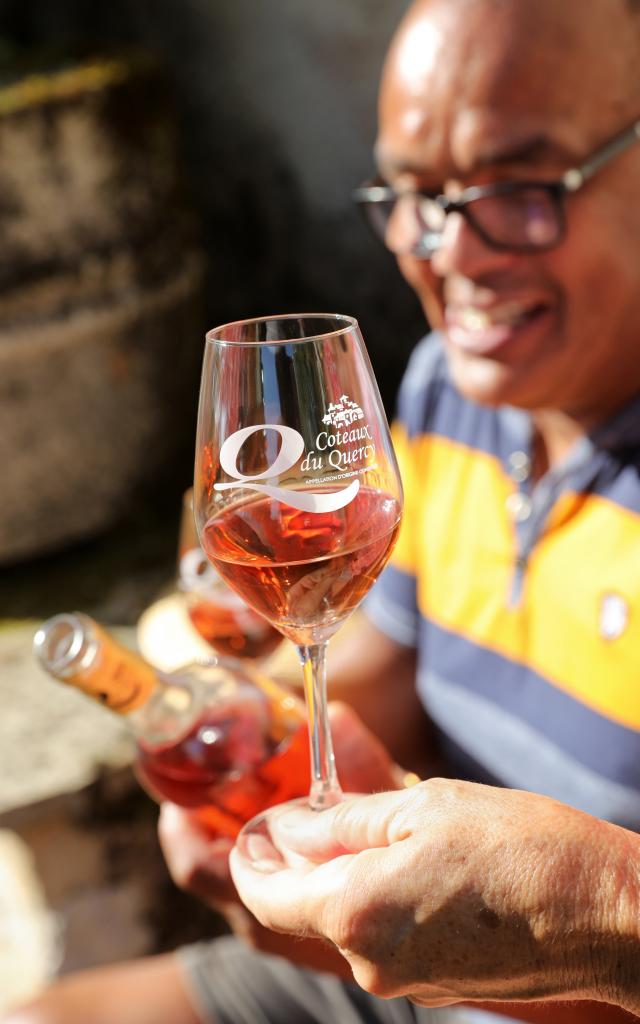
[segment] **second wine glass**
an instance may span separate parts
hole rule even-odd
[[[311,739],[311,808],[320,810],[341,800],[326,712],[326,643],[365,596],[386,563],[398,533],[402,507],[402,488],[383,406],[357,322],[352,317],[330,314],[304,314],[244,320],[218,327],[207,334],[199,406],[193,507],[202,547],[222,578],[250,605],[296,645],[302,665]],[[253,827],[258,833],[268,828],[263,821]]]
[[[213,567],[200,546],[194,519],[193,502],[193,491],[191,487],[183,496],[179,538],[177,582],[179,592],[183,595],[185,610],[193,628],[213,649],[224,656],[253,660],[263,660],[269,657],[283,640],[282,635],[263,616],[259,615],[234,591],[230,589]]]

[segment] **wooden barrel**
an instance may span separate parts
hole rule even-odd
[[[154,61],[138,54],[86,62],[73,68],[25,77],[0,91],[0,463],[4,469],[0,507],[0,563],[12,562],[66,545],[114,524],[140,489],[162,486],[192,443],[203,329],[203,261],[182,185],[174,119],[163,73]]]

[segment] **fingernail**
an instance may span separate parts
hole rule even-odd
[[[308,810],[295,809],[284,811],[278,814],[276,819],[277,829],[290,832],[308,828],[311,816],[315,813]]]
[[[266,872],[270,872],[283,869],[286,865],[273,843],[265,837],[257,834],[253,835],[248,833],[238,842],[237,847],[242,857],[250,863],[255,870]]]
[[[272,860],[264,858],[264,859],[250,861],[251,867],[256,871],[267,874],[283,870],[286,865],[282,860]]]

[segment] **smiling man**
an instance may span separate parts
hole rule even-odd
[[[640,151],[632,125],[640,118],[640,84],[636,73],[640,51],[638,17],[621,2],[549,4],[456,2],[415,7],[397,38],[388,60],[381,97],[381,121],[377,152],[381,173],[415,215],[389,233],[403,272],[420,297],[430,318],[445,327],[443,339],[455,384],[466,397],[492,405],[508,403],[533,411],[545,466],[563,454],[571,441],[636,395],[640,378],[640,343],[637,330],[638,182]],[[446,198],[444,203],[408,198],[417,191]],[[424,260],[424,235],[432,249],[432,260]],[[605,146],[603,159],[589,160]],[[448,199],[455,211],[446,216]]]
[[[381,180],[358,190],[356,197],[419,297],[434,331],[411,358],[400,396],[395,438],[406,491],[405,520],[394,558],[368,603],[367,664],[376,657],[399,706],[406,701],[405,673],[413,671],[421,701],[435,727],[452,781],[428,781],[407,792],[354,799],[321,815],[299,812],[280,821],[270,874],[259,873],[234,852],[231,863],[240,895],[263,923],[273,928],[327,938],[342,951],[362,987],[381,996],[407,996],[427,1007],[498,1000],[504,1011],[527,1020],[527,1001],[549,1001],[549,1020],[563,1020],[562,999],[602,1000],[595,1012],[582,1002],[578,1019],[607,1020],[607,1001],[640,1013],[640,656],[637,621],[640,598],[640,14],[626,0],[417,0],[394,38],[383,74],[376,156]],[[477,1019],[468,1008],[411,1011],[420,1021]],[[389,726],[385,737],[395,752],[403,749]],[[345,656],[333,677],[342,680],[351,664]],[[523,1001],[517,1014],[507,1001]]]

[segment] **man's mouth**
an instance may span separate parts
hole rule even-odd
[[[445,311],[445,320],[448,339],[452,346],[472,354],[489,356],[529,333],[528,329],[539,322],[543,316],[549,312],[548,304],[537,301],[508,300],[504,302],[487,305],[461,304],[447,304]]]

